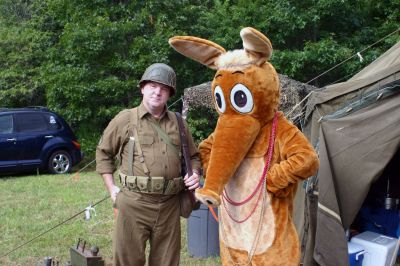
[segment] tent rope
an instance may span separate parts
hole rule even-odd
[[[329,69],[325,71],[319,75],[306,82],[306,84],[308,84],[313,81],[319,78],[336,68],[353,58],[356,57],[357,57],[363,52],[367,50],[386,39],[392,35],[393,35],[400,31],[400,28],[399,28],[394,31],[380,39],[374,43],[368,46],[362,50],[356,53],[350,57],[339,63]],[[292,109],[292,110],[287,113],[286,116],[290,116],[305,100],[309,98],[309,96],[314,92],[312,91],[306,95],[303,99],[303,100],[296,104]],[[343,79],[348,76],[348,75],[340,79],[339,80]]]
[[[49,229],[43,232],[29,240],[17,246],[8,252],[0,256],[0,258],[7,256],[12,253],[26,245],[32,242],[38,238],[48,233],[58,227],[64,224],[83,213],[86,211],[86,207],[85,209],[73,215],[65,220],[61,222]],[[90,206],[93,207],[109,198],[108,194],[107,196],[100,200],[94,204]]]
[[[398,28],[398,29],[389,34],[372,44],[368,46],[362,50],[356,53],[350,57],[334,66],[324,72],[316,77],[305,83],[308,84],[336,68],[346,62],[355,57],[358,57],[358,54],[360,54],[368,49],[384,40],[394,34],[400,31],[400,28]]]

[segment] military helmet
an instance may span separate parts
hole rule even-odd
[[[139,85],[146,81],[151,81],[163,84],[168,86],[172,88],[171,95],[175,94],[176,88],[176,75],[173,69],[169,66],[165,64],[161,63],[154,63],[147,68],[142,76],[141,81],[140,79]]]

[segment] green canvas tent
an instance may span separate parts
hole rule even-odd
[[[307,181],[306,191],[304,232],[302,237],[303,265],[348,265],[347,242],[345,233],[352,223],[368,193],[369,189],[381,175],[385,168],[399,150],[400,144],[400,42],[399,42],[373,62],[346,82],[331,85],[312,93],[308,99],[303,131],[310,140],[319,154],[320,164],[318,174]]]

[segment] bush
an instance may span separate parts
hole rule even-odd
[[[214,131],[218,118],[218,114],[215,110],[204,107],[196,107],[190,109],[187,119],[190,131],[191,132],[195,142],[198,145],[201,141],[205,139]]]

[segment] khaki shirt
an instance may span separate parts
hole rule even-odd
[[[150,172],[150,176],[160,176],[169,179],[181,176],[181,161],[183,157],[181,158],[174,152],[172,148],[161,139],[151,125],[150,121],[156,122],[167,134],[170,138],[172,143],[181,151],[179,129],[176,118],[174,113],[167,110],[159,119],[154,118],[146,109],[142,103],[138,108],[137,127],[139,140],[144,156],[146,165]],[[122,111],[115,117],[111,121],[105,130],[96,150],[96,171],[101,174],[108,173],[112,173],[116,170],[115,163],[115,159],[119,152],[122,145],[120,170],[127,175],[129,166],[128,157],[128,146],[129,137],[133,135],[132,127],[129,123],[132,114],[131,109],[127,109]],[[200,169],[200,162],[198,150],[188,129],[188,124],[184,121],[186,132],[188,138],[189,152],[193,169]],[[135,144],[133,163],[133,175],[140,176],[145,176],[142,163],[139,160],[139,152]]]

